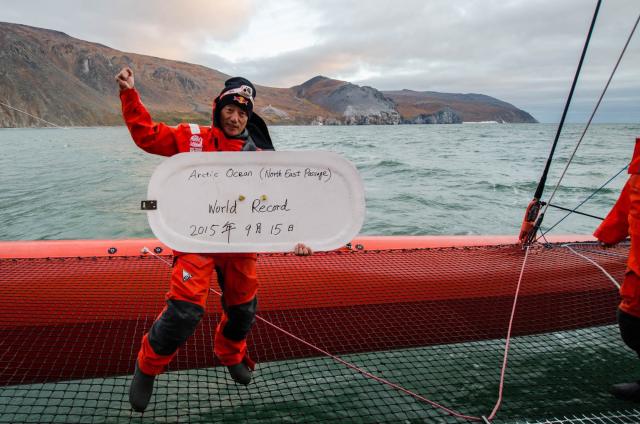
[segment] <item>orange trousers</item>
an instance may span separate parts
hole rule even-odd
[[[249,364],[247,353],[246,337],[255,321],[255,315],[257,304],[257,293],[256,254],[196,254],[175,252],[174,262],[169,290],[166,296],[167,305],[155,321],[148,333],[143,336],[142,345],[137,357],[139,369],[147,375],[156,375],[161,373],[176,355],[178,350],[193,332],[203,315],[210,288],[212,274],[215,270],[222,293],[223,315],[217,327],[214,339],[214,353],[223,365],[234,365],[244,361]]]

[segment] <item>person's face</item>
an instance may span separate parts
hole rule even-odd
[[[222,129],[227,136],[236,136],[242,133],[246,127],[248,121],[248,117],[247,113],[235,104],[228,104],[222,108],[220,116]]]

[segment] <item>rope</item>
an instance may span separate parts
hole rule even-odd
[[[609,249],[604,249],[598,250],[588,249],[582,246],[594,247],[592,246],[600,246],[600,242],[574,242],[572,243],[564,243],[568,245],[580,247],[580,250],[584,252],[588,252],[600,255],[607,256],[622,258],[626,259],[629,255],[610,251],[605,251]],[[624,245],[628,247],[629,243],[625,241],[617,244],[617,246]]]
[[[599,255],[613,257],[627,259],[628,255],[616,253],[614,252],[608,252],[600,251],[589,249],[579,249],[585,252],[587,252]]]
[[[298,341],[341,364],[369,378],[391,387],[406,394],[430,405],[436,408],[441,409],[450,415],[467,420],[476,421],[482,421],[481,417],[470,416],[459,413],[440,404],[385,379],[377,376],[329,352],[322,349],[265,319],[256,314],[256,319],[266,324],[288,336]],[[165,260],[144,246],[141,253],[145,254],[149,253],[161,260],[166,264],[171,266],[170,262]],[[209,290],[219,296],[223,295],[213,288]]]
[[[393,388],[430,405],[436,408],[441,409],[450,415],[467,420],[480,421],[481,417],[469,416],[459,413],[403,387],[375,375],[349,362],[344,360],[337,356],[314,345],[263,318],[256,314],[257,319],[288,336],[323,354],[337,362],[369,378]],[[212,288],[209,290],[221,297],[221,293]]]
[[[505,342],[505,346],[502,367],[500,377],[498,399],[490,415],[487,419],[490,421],[494,419],[501,405],[503,397],[504,382],[508,359],[513,322],[515,314],[517,302],[527,260],[530,248],[530,246],[526,246],[526,251],[515,292],[514,299]]]
[[[151,250],[145,246],[145,247],[142,248],[141,253],[146,254],[150,253],[157,258],[169,266],[172,267],[172,263],[169,261],[164,259]]]
[[[620,285],[605,269],[590,258],[581,254],[577,252],[571,247],[571,243],[567,244],[564,244],[560,246],[565,247],[568,249],[573,253],[589,262],[595,266],[604,273],[605,276],[615,285],[617,289],[620,289]]]
[[[536,224],[538,228],[542,220],[559,187],[561,182],[566,174],[567,170],[573,159],[591,123],[612,80],[623,57],[640,20],[640,15],[639,15],[631,31],[621,52],[602,92],[581,135],[579,140],[574,149],[549,199],[541,214],[541,217]]]
[[[570,212],[568,213],[552,226],[541,234],[541,238],[548,233],[570,215],[575,212],[580,207],[593,197],[596,194],[606,186],[618,176],[626,169],[629,167],[626,165],[612,177],[608,180],[590,195],[579,204]]]
[[[14,110],[29,116],[36,119],[44,122],[54,127],[62,129],[69,129],[66,127],[62,127],[50,122],[38,117],[31,114],[27,112],[14,107],[7,104],[3,102],[0,102],[0,105],[2,105],[6,107]]]
[[[515,312],[520,289],[529,252],[529,246],[527,246],[517,285],[508,326],[502,365],[500,376],[498,398],[494,407],[489,417],[483,416],[479,417],[467,415],[457,412],[410,390],[381,377],[375,375],[301,338],[279,326],[256,314],[256,319],[320,353],[345,366],[361,374],[366,377],[406,394],[416,399],[443,411],[452,416],[471,421],[476,421],[489,422],[494,419],[502,403],[505,377],[508,360],[508,355]],[[167,265],[172,266],[170,262],[162,258],[144,246],[141,253],[145,254],[149,253],[161,260]],[[213,288],[209,290],[219,296],[223,294]]]

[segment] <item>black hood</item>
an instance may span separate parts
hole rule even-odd
[[[266,124],[262,118],[256,113],[252,113],[248,121],[247,125],[247,129],[251,138],[254,142],[257,147],[262,150],[275,150]]]

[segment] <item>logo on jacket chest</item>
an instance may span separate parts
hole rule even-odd
[[[192,135],[190,139],[190,151],[193,152],[201,152],[203,149],[203,139],[201,136],[197,135]]]

